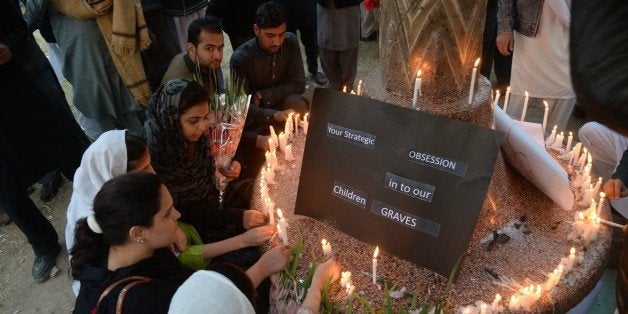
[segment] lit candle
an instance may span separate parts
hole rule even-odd
[[[347,86],[346,85],[344,86],[342,91],[345,93],[347,92]]]
[[[569,132],[569,135],[567,139],[567,143],[566,146],[565,151],[570,151],[572,146],[573,139],[573,135],[572,132]]]
[[[303,117],[303,121],[302,123],[304,134],[307,134],[309,125],[309,113],[306,113]]]
[[[552,149],[557,150],[562,150],[563,143],[564,139],[564,132],[561,131],[556,137],[556,138],[553,145],[552,144]]]
[[[298,127],[299,129],[298,125],[300,120],[300,114],[296,114],[294,121],[294,131],[295,137],[298,133]]]
[[[281,151],[285,152],[285,148],[287,144],[287,139],[286,135],[282,132],[278,135],[279,147]]]
[[[357,95],[362,95],[362,85],[363,81],[361,80],[359,80],[357,87]]]
[[[529,100],[529,96],[527,91],[525,91],[525,95],[523,108],[520,121],[525,121],[525,118],[528,105]]]
[[[287,224],[285,219],[282,213],[281,209],[277,208],[277,215],[279,219],[277,226],[278,233],[281,238],[284,245],[288,245],[287,228]]]
[[[351,271],[341,272],[340,285],[343,289],[344,288],[349,284],[351,283]]]
[[[324,256],[328,257],[329,256],[331,255],[331,244],[326,239],[322,239],[321,243]]]
[[[269,153],[270,151],[271,153],[276,151],[276,145],[272,138],[268,138]]]
[[[600,192],[599,195],[600,196],[599,203],[597,209],[597,214],[598,216],[602,213],[601,212],[605,197],[605,193],[604,192]]]
[[[597,195],[601,186],[602,181],[602,177],[599,177],[598,180],[595,185],[593,189],[593,195]]]
[[[372,262],[372,283],[375,284],[376,284],[377,278],[377,257],[379,252],[379,248],[377,245],[376,248],[374,251]]]
[[[269,224],[274,226],[275,222],[274,203],[270,202],[269,205]],[[272,205],[272,206],[270,205],[271,203]]]
[[[543,133],[545,136],[547,121],[548,117],[549,107],[548,103],[545,101],[543,101],[545,107],[544,112],[543,120],[542,125]]]
[[[421,86],[422,82],[421,75],[421,70],[420,68],[417,72],[414,87],[413,94],[412,107],[413,109],[417,108],[417,99],[421,94]]]
[[[499,88],[496,92],[494,102],[494,106],[497,106],[499,102],[499,101],[501,94],[500,96],[500,92]]]
[[[505,95],[503,111],[507,113],[507,109],[509,101],[510,93],[510,87],[507,87]]]
[[[268,167],[263,168],[263,175],[268,185],[273,185],[277,183],[274,180],[275,176],[274,171],[270,165],[266,166]]]
[[[290,138],[292,138],[293,116],[293,112],[289,113],[287,120],[285,121],[284,134],[285,134],[287,139]]]
[[[270,135],[275,147],[278,145],[279,145],[278,137],[272,125],[270,127],[269,125],[270,131]]]
[[[579,142],[575,144],[574,149],[572,165],[577,165],[577,163],[579,158],[580,152],[582,148],[582,144],[583,143]]]
[[[499,311],[500,305],[499,305],[501,301],[502,298],[500,294],[496,294],[494,299],[491,305],[492,311],[497,312]]]
[[[289,144],[285,146],[284,156],[284,160],[289,161],[294,161],[295,159],[293,155],[293,150],[292,152],[291,144]]]
[[[348,283],[346,287],[346,288],[347,297],[351,297],[349,296],[353,295],[354,291],[355,291],[355,287],[352,283]]]
[[[469,91],[469,95],[468,104],[470,105],[472,103],[474,91],[475,84],[477,73],[477,66],[478,66],[480,62],[480,58],[479,58],[475,60],[474,66],[472,72],[471,82]]]
[[[557,133],[557,125],[555,125],[551,132],[551,133],[546,142],[546,147],[550,147],[555,141]]]
[[[582,154],[579,159],[578,163],[579,171],[583,171],[583,169],[585,165],[587,153],[587,149],[585,146],[582,151],[583,151]]]

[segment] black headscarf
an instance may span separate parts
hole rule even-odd
[[[206,134],[201,136],[197,142],[190,144],[184,139],[179,120],[179,112],[181,95],[189,84],[199,84],[188,79],[175,79],[162,84],[150,100],[144,130],[145,136],[148,143],[153,167],[159,176],[163,179],[173,198],[175,205],[188,203],[205,199],[210,196],[217,195],[218,191],[215,186],[215,166]],[[192,153],[189,145],[195,145]]]

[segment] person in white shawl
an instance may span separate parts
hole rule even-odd
[[[73,184],[73,193],[67,211],[67,221],[65,235],[69,260],[71,257],[70,253],[75,241],[75,233],[76,224],[79,219],[87,217],[93,213],[92,204],[95,196],[105,182],[117,176],[130,172],[146,172],[155,173],[151,165],[147,144],[140,136],[123,130],[114,130],[103,133],[83,154],[80,167],[75,172]],[[78,294],[78,282],[74,281],[73,286],[74,293]]]

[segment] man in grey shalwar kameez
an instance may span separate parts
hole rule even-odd
[[[319,56],[322,68],[329,81],[329,88],[340,90],[346,86],[348,90],[353,90],[357,69],[358,46],[360,37],[360,10],[359,5],[363,0],[318,0],[317,13],[317,38],[319,49]]]

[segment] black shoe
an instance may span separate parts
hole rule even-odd
[[[313,74],[312,73],[312,77],[318,85],[326,85],[328,82],[328,80],[325,74],[321,72],[317,72]]]
[[[61,250],[61,246],[57,243],[55,248],[51,252],[37,256],[35,258],[32,270],[32,276],[35,282],[40,283],[45,281],[50,278],[51,271],[55,267],[56,263],[56,257],[60,254]]]
[[[44,202],[48,202],[57,194],[59,189],[63,183],[63,180],[59,171],[55,170],[44,176],[40,182],[42,183],[42,187],[40,191],[40,199]]]
[[[0,210],[0,226],[6,225],[7,224],[11,222],[11,220],[10,218],[4,211]]]

